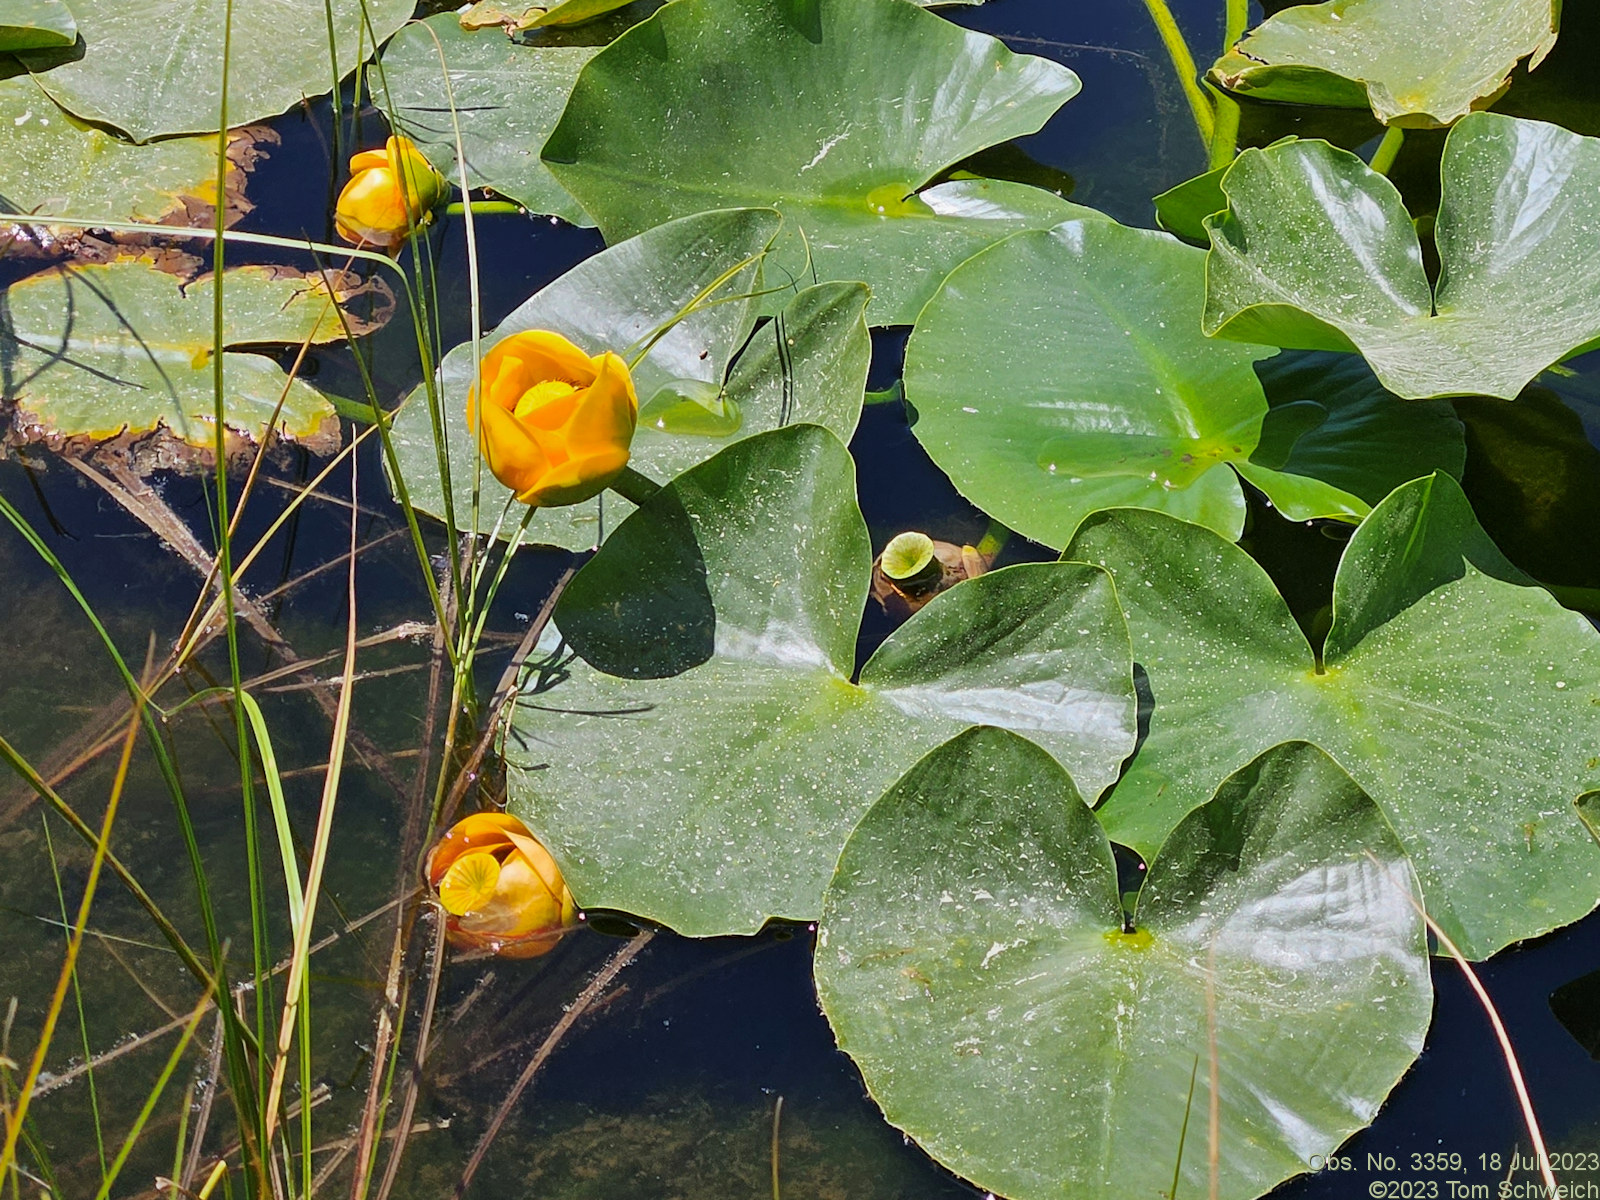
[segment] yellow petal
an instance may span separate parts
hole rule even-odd
[[[439,885],[439,898],[447,912],[459,917],[485,910],[494,901],[503,871],[493,854],[479,851],[462,855],[451,864]]]
[[[496,478],[505,486],[518,493],[537,487],[550,469],[550,458],[532,432],[503,409],[493,406],[485,406],[481,413],[480,439],[485,461]]]
[[[561,902],[529,863],[519,855],[513,854],[499,869],[497,885],[492,898],[480,908],[461,916],[459,927],[470,933],[512,938],[561,927]]]

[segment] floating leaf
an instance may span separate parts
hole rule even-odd
[[[1430,0],[1329,0],[1325,3],[1292,5],[1267,19],[1213,65],[1208,77],[1226,90],[1267,100],[1347,107],[1367,107],[1385,124],[1447,126],[1474,108],[1485,106],[1504,90],[1517,63],[1526,57],[1530,70],[1538,66],[1556,42],[1560,0],[1454,0],[1446,6]]]
[[[1015,1200],[1164,1196],[1208,1194],[1207,1111],[1213,1112],[1221,1198],[1245,1200],[1316,1166],[1352,1132],[1365,1125],[1421,1049],[1433,1002],[1424,930],[1410,893],[1413,875],[1380,810],[1324,753],[1302,742],[1272,748],[1222,784],[1214,799],[1184,819],[1152,862],[1127,933],[1110,845],[1066,774],[1037,746],[1004,731],[977,728],[932,751],[878,801],[851,835],[826,895],[814,968],[822,1007],[887,1118],[962,1177]]]
[[[1460,480],[1466,459],[1464,426],[1450,402],[1442,400],[1403,402],[1383,388],[1360,355],[1321,352],[1286,352],[1255,364],[1270,406],[1252,462],[1329,484],[1374,505],[1403,483],[1439,470]],[[1494,404],[1496,411],[1508,411],[1506,405]]]
[[[1272,352],[1270,347],[1233,345],[1204,337],[1195,318],[1204,303],[1204,254],[1165,235],[1095,220],[1070,222],[1050,231],[1015,234],[953,271],[919,318],[906,353],[905,384],[917,438],[966,498],[1017,532],[1050,546],[1064,547],[1081,521],[1096,509],[1125,505],[1162,509],[1237,538],[1246,507],[1237,470],[1296,518],[1360,516],[1367,504],[1323,483],[1252,462],[1268,406],[1251,363]]]
[[[780,207],[807,235],[810,263],[796,240],[786,261],[797,275],[814,269],[821,280],[864,280],[873,287],[872,323],[909,323],[943,274],[986,244],[1020,229],[1048,227],[1086,211],[1040,189],[985,180],[961,180],[922,190],[947,167],[988,146],[1037,130],[1080,86],[1073,72],[1041,58],[1014,55],[995,39],[965,30],[898,0],[679,0],[616,40],[585,69],[543,155],[552,172],[596,219],[609,242],[694,211],[744,205]]]
[[[456,120],[459,124],[470,189],[489,188],[535,212],[559,216],[577,225],[594,224],[539,160],[539,150],[560,116],[579,71],[598,51],[604,39],[588,44],[542,38],[530,43],[513,41],[497,27],[477,32],[465,31],[455,13],[443,13],[401,30],[383,54],[383,75],[373,81],[379,105],[449,179],[459,185],[460,175],[455,153]],[[448,90],[439,57],[441,49],[449,69]]]
[[[202,449],[213,445],[212,278],[185,285],[144,261],[126,260],[78,268],[56,268],[29,277],[7,289],[0,345],[6,366],[4,399],[15,404],[13,439],[58,444],[73,438],[93,442],[158,431]],[[291,381],[271,357],[236,351],[243,345],[333,341],[345,335],[321,282],[270,267],[243,267],[225,274],[226,419],[231,432],[258,441],[281,395],[285,397],[278,434],[319,444],[338,436],[332,407],[316,390],[298,379]]]
[[[558,27],[584,24],[628,6],[634,0],[556,0],[547,6],[542,14],[533,15],[527,24],[529,28]]]
[[[837,854],[855,821],[908,761],[975,721],[1026,731],[1065,764],[1091,796],[1109,785],[1133,741],[1134,698],[1126,636],[1107,575],[1083,564],[1028,564],[982,575],[936,597],[883,644],[851,683],[856,642],[871,571],[871,546],[855,497],[855,467],[839,439],[818,426],[794,426],[743,440],[684,474],[641,507],[572,580],[521,693],[509,763],[510,806],[552,850],[580,903],[638,914],[692,935],[754,932],[768,917],[814,919]]]
[[[155,223],[189,203],[214,202],[217,147],[216,136],[173,139],[146,146],[135,146],[64,114],[26,74],[0,81],[0,204],[14,212]]]
[[[1539,372],[1600,335],[1600,142],[1545,124],[1479,112],[1461,120],[1447,138],[1441,170],[1443,193],[1435,234],[1442,267],[1437,293],[1430,289],[1415,229],[1395,187],[1353,155],[1318,141],[1291,142],[1242,153],[1222,181],[1231,208],[1207,221],[1213,242],[1207,267],[1205,331],[1225,337],[1305,349],[1360,350],[1387,388],[1406,399],[1479,393],[1511,399]]]
[[[1155,703],[1148,736],[1099,814],[1113,838],[1148,854],[1221,779],[1278,741],[1301,738],[1325,748],[1381,807],[1416,866],[1431,914],[1474,959],[1575,920],[1600,902],[1600,856],[1571,809],[1574,797],[1600,782],[1600,760],[1591,759],[1600,695],[1600,634],[1512,567],[1482,532],[1456,482],[1438,475],[1404,485],[1377,507],[1355,533],[1343,555],[1334,586],[1333,620],[1320,663],[1267,576],[1244,552],[1208,531],[1156,513],[1118,510],[1087,521],[1065,555],[1111,569]]]
[[[25,50],[73,46],[77,39],[77,26],[71,11],[62,0],[8,0],[0,20],[0,54]]]
[[[871,345],[862,318],[867,296],[861,284],[826,284],[804,290],[747,342],[761,276],[758,259],[777,231],[780,218],[771,210],[752,209],[703,214],[664,225],[585,261],[524,303],[482,342],[485,349],[504,336],[536,327],[561,333],[590,353],[640,346],[721,276],[733,272],[716,295],[729,302],[707,305],[674,326],[633,370],[642,412],[632,449],[632,467],[657,480],[667,480],[738,439],[783,425],[804,422],[823,424],[847,441],[859,418]],[[457,523],[468,525],[475,468],[474,440],[464,413],[471,376],[471,344],[452,349],[443,362],[441,382]],[[418,388],[397,415],[393,433],[412,504],[443,520],[445,509],[432,427],[423,390]],[[541,511],[529,528],[528,539],[583,550],[598,544],[632,508],[608,492],[585,504]],[[481,528],[490,527],[509,493],[484,470]]]
[[[415,5],[409,0],[93,0],[77,10],[81,46],[75,49],[31,51],[18,55],[52,99],[79,118],[110,126],[141,142],[170,135],[208,133],[279,114],[307,98],[325,94],[361,61],[408,20]],[[221,119],[221,80],[225,35],[230,35],[228,113]],[[330,14],[337,41],[337,68],[327,45]]]
[[[1161,228],[1187,241],[1203,246],[1208,244],[1209,238],[1204,225],[1205,218],[1227,209],[1227,200],[1221,189],[1221,181],[1228,168],[1223,166],[1183,182],[1154,197],[1157,222]]]

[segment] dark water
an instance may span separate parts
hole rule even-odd
[[[805,929],[699,942],[660,935],[626,976],[627,991],[569,1039],[516,1110],[474,1185],[473,1196],[699,1198],[769,1195],[772,1112],[782,1096],[780,1163],[785,1195],[848,1200],[975,1196],[883,1122],[818,1012],[809,978],[810,934]],[[949,15],[1074,68],[1085,90],[1022,148],[1040,169],[1072,176],[1075,199],[1135,225],[1151,223],[1150,196],[1205,168],[1204,157],[1164,53],[1138,0],[999,0]],[[588,973],[620,943],[588,932],[535,962],[454,962],[443,971],[439,1032],[396,1196],[447,1196],[500,1097]],[[1516,406],[1461,404],[1469,432],[1468,486],[1480,515],[1509,555],[1550,584],[1600,587],[1600,372],[1592,368]],[[1426,1052],[1372,1125],[1344,1149],[1356,1168],[1290,1182],[1279,1194],[1299,1198],[1364,1196],[1375,1179],[1498,1183],[1478,1159],[1528,1145],[1488,1024],[1449,961],[1436,963],[1437,1013]],[[0,487],[46,537],[131,660],[171,644],[196,596],[197,577],[152,534],[71,469],[38,456],[0,462]],[[74,605],[32,552],[8,530],[0,533],[0,731],[37,764],[58,763],[122,689]],[[1600,1064],[1592,1056],[1600,987],[1571,986],[1562,1008],[1589,1048],[1555,1018],[1550,994],[1600,969],[1600,918],[1500,956],[1481,969],[1519,1053],[1548,1137],[1556,1148],[1600,1151]],[[390,900],[403,815],[425,700],[426,648],[404,640],[363,654],[362,671],[393,671],[358,687],[357,727],[387,758],[384,773],[353,764],[344,777],[321,929],[331,931]],[[49,1064],[54,1072],[162,1026],[193,1003],[196,989],[114,881],[103,882],[82,967],[86,1036],[69,1008]],[[0,787],[0,1000],[19,998],[11,1054],[30,1048],[59,963],[58,905],[39,811],[8,781]],[[391,927],[379,918],[316,956],[314,982],[321,1165],[335,1161],[362,1100]],[[877,546],[909,526],[960,542],[986,525],[921,453],[899,405],[869,407],[855,441],[863,506]],[[225,935],[248,944],[246,874],[230,720],[192,708],[171,727]],[[363,636],[428,616],[427,600],[374,451],[356,469],[360,558],[358,613]],[[248,230],[327,238],[329,107],[275,122],[283,141],[251,181]],[[483,312],[488,325],[601,245],[598,235],[542,219],[484,218]],[[118,823],[116,850],[197,941],[190,876],[164,787],[147,764],[136,766]],[[1247,539],[1308,625],[1326,600],[1340,541],[1255,505]],[[80,1077],[39,1099],[33,1120],[69,1195],[93,1189],[97,1156],[87,1081]],[[321,502],[274,539],[248,584],[262,598],[345,550],[349,510]],[[303,658],[338,650],[346,612],[342,570],[303,581],[267,601],[279,629]],[[327,758],[328,723],[303,690],[261,693],[284,769],[314,768]],[[95,1072],[98,1100],[114,1147],[173,1040],[169,1033]],[[508,579],[492,627],[514,639],[565,559],[525,552]],[[446,344],[468,337],[464,243],[458,221],[434,236]],[[1244,125],[1252,141],[1300,131],[1358,145],[1377,132],[1360,114],[1314,122],[1292,111],[1252,109]],[[185,1073],[181,1071],[124,1179],[131,1196],[168,1171]],[[1528,116],[1581,110],[1586,75],[1559,51],[1547,69],[1571,88],[1514,89],[1504,106]],[[417,380],[403,315],[374,339],[380,393],[398,400]],[[1219,0],[1188,0],[1174,7],[1200,58],[1221,41]],[[155,481],[170,507],[206,538],[208,489],[193,478]],[[59,822],[50,825],[69,905],[80,891],[88,859]],[[310,770],[288,781],[296,834],[309,843],[321,780]],[[63,786],[93,821],[109,786],[105,756]],[[1427,139],[1416,140],[1397,170],[1416,208],[1430,193]],[[316,383],[351,396],[359,387],[345,352],[318,355]],[[877,334],[873,388],[897,377],[904,332]],[[289,493],[268,486],[248,511],[244,541],[260,535]],[[1412,1152],[1458,1152],[1467,1169],[1441,1174],[1412,1169]],[[283,480],[304,480],[320,464],[295,456],[274,468]],[[258,643],[245,637],[246,677],[273,665]],[[1571,43],[1592,46],[1586,13],[1568,13]],[[874,611],[862,629],[863,656],[889,629]],[[348,497],[353,480],[342,470],[324,494]],[[1530,450],[1531,467],[1501,452],[1511,442]],[[504,647],[483,662],[485,680],[499,673]],[[280,911],[281,884],[269,868],[266,890]],[[1394,1157],[1393,1169],[1368,1169],[1368,1155]],[[204,662],[221,679],[227,664],[214,651]],[[1050,556],[1014,543],[1009,558]]]

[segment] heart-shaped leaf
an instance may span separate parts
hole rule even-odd
[[[1600,902],[1600,857],[1572,809],[1574,797],[1600,783],[1592,736],[1600,710],[1600,633],[1514,569],[1482,532],[1456,482],[1438,475],[1399,487],[1359,527],[1341,559],[1334,590],[1332,622],[1320,663],[1268,577],[1244,552],[1209,531],[1155,513],[1117,510],[1087,521],[1065,556],[1111,569],[1155,703],[1147,738],[1099,813],[1111,836],[1148,854],[1221,779],[1280,740],[1305,739],[1325,748],[1382,808],[1416,867],[1431,914],[1476,959],[1579,918]]]
[[[769,917],[816,919],[827,877],[854,822],[911,759],[974,722],[1006,725],[1037,739],[1095,795],[1109,785],[1133,742],[1134,697],[1125,631],[1107,575],[1084,564],[1027,564],[983,575],[939,595],[885,642],[851,683],[857,633],[870,580],[871,548],[855,495],[855,466],[836,436],[806,424],[747,438],[682,475],[632,515],[570,583],[515,708],[509,768],[510,806],[551,849],[581,905],[624,909],[693,935],[754,932]]]
[[[1411,870],[1380,810],[1325,754],[1303,742],[1274,747],[1222,784],[1215,797],[1184,819],[1149,866],[1131,932],[1126,930],[1111,846],[1065,773],[1037,746],[1004,731],[976,728],[935,749],[883,796],[851,835],[825,899],[814,970],[824,1011],[888,1119],[962,1177],[1015,1200],[1208,1194],[1207,1111],[1214,1112],[1219,1197],[1244,1200],[1308,1169],[1366,1123],[1423,1046],[1432,998],[1423,922],[1413,906]]]
[[[963,180],[920,191],[946,168],[983,148],[1037,130],[1080,86],[1073,72],[1040,58],[1014,55],[992,37],[968,32],[900,0],[678,0],[619,38],[585,68],[543,153],[547,165],[613,241],[672,218],[710,208],[776,205],[807,235],[804,246],[795,238],[787,260],[792,271],[826,280],[862,280],[873,286],[872,324],[909,323],[943,274],[982,247],[1021,228],[1046,228],[1085,211],[1041,189],[984,180]]]
[[[139,142],[179,134],[209,133],[279,114],[305,99],[325,94],[412,16],[411,0],[94,0],[76,9],[80,47],[23,52],[19,57],[53,100],[79,118],[114,127]],[[230,43],[227,119],[221,112],[221,78],[225,41]],[[330,21],[338,54],[329,53]]]
[[[1227,90],[1267,100],[1349,107],[1369,106],[1381,122],[1436,127],[1449,124],[1503,92],[1518,61],[1527,58],[1530,70],[1537,67],[1556,42],[1560,0],[1455,0],[1444,6],[1429,0],[1328,0],[1324,3],[1292,5],[1267,19],[1213,65],[1208,78]]]
[[[752,209],[708,213],[668,223],[585,261],[525,302],[481,342],[485,349],[509,334],[536,328],[559,332],[590,353],[641,346],[720,279],[713,301],[680,321],[652,347],[632,373],[642,409],[630,459],[635,469],[660,482],[671,478],[737,439],[792,423],[821,423],[847,441],[859,419],[871,349],[862,314],[867,298],[862,284],[820,284],[794,296],[775,319],[751,333],[762,255],[780,225],[773,210]],[[470,527],[472,487],[481,482],[480,530],[490,527],[509,495],[478,462],[464,409],[471,380],[471,345],[454,348],[443,361],[440,386],[457,525]],[[443,520],[446,510],[432,421],[424,389],[418,388],[394,419],[394,441],[413,506]],[[540,511],[528,528],[527,539],[582,550],[598,545],[633,508],[621,497],[608,493],[580,505]]]
[[[7,290],[0,345],[6,361],[5,400],[16,404],[13,435],[25,441],[104,440],[122,435],[162,431],[195,447],[213,445],[212,278],[182,286],[177,278],[142,261],[122,261],[79,268],[57,268],[28,277]],[[243,267],[226,273],[224,346],[335,341],[345,336],[337,313],[320,281],[270,267]],[[281,396],[284,400],[277,434],[304,441],[338,436],[333,407],[318,391],[298,379],[290,380],[274,360],[263,355],[230,351],[226,353],[227,421],[230,430],[258,442]]]
[[[530,44],[511,40],[498,27],[472,32],[463,29],[455,13],[442,13],[401,30],[384,51],[382,76],[374,80],[379,105],[453,183],[460,183],[455,136],[459,124],[470,189],[489,188],[534,212],[555,215],[580,226],[594,224],[539,159],[539,151],[559,117],[580,71],[604,43],[604,37],[545,36]],[[448,87],[440,60],[441,50],[449,70]]]
[[[1429,285],[1415,229],[1395,187],[1353,155],[1318,141],[1290,142],[1242,153],[1222,181],[1230,209],[1206,220],[1213,244],[1207,266],[1205,331],[1224,337],[1305,349],[1360,350],[1387,388],[1406,399],[1478,393],[1512,399],[1538,372],[1600,337],[1600,240],[1590,235],[1600,227],[1600,142],[1547,124],[1478,112],[1459,121],[1447,139],[1441,169],[1443,193],[1435,233],[1442,269],[1436,293]]]
[[[1196,320],[1204,297],[1204,253],[1164,235],[1098,220],[1069,222],[1051,231],[1018,234],[977,255],[952,272],[920,317],[906,352],[905,395],[917,414],[913,432],[966,498],[1013,529],[1047,545],[1062,547],[1088,513],[1113,505],[1159,508],[1236,538],[1242,529],[1246,503],[1235,470],[1245,475],[1295,519],[1361,516],[1366,502],[1312,478],[1251,462],[1269,406],[1251,363],[1271,353],[1270,347],[1233,345],[1204,337]]]

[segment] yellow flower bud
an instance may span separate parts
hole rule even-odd
[[[480,375],[484,404],[478,405],[476,390],[468,395],[468,426],[477,428],[481,450],[492,473],[524,503],[542,507],[574,504],[593,497],[614,481],[627,465],[639,407],[628,368],[621,358],[609,351],[592,358],[560,334],[539,330],[513,334],[494,345],[483,358]]]
[[[425,872],[447,914],[447,932],[451,943],[463,948],[488,950],[504,957],[524,958],[541,955],[552,949],[563,933],[577,923],[576,905],[553,858],[517,818],[505,813],[481,813],[458,822],[429,854]]]
[[[384,150],[364,151],[350,158],[351,177],[338,198],[335,215],[338,234],[349,242],[390,250],[398,248],[411,230],[426,225],[431,213],[448,192],[449,184],[407,137],[391,135]]]

